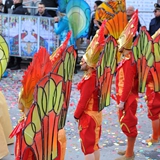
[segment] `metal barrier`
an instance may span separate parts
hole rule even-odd
[[[40,46],[42,46],[46,48],[50,54],[59,46],[59,36],[56,35],[54,31],[54,22],[53,18],[44,17],[32,16],[17,15],[7,14],[0,14],[0,22],[1,28],[0,32],[7,42],[10,50],[10,55],[13,56],[18,56],[22,57],[31,58],[36,53]]]

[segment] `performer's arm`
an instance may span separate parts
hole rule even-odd
[[[129,60],[125,62],[127,63],[125,67],[126,67],[125,70],[124,86],[121,98],[121,101],[124,102],[127,100],[130,93],[132,89],[134,83],[134,79],[136,72],[136,65],[131,63],[131,60]]]
[[[79,101],[76,109],[74,115],[75,119],[79,119],[85,109],[86,106],[91,97],[91,96],[93,93],[95,89],[95,82],[96,84],[95,80],[95,76],[91,76],[88,80],[84,80],[86,81],[84,82],[82,87],[81,90],[80,100]]]

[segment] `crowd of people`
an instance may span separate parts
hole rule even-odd
[[[81,145],[82,151],[85,156],[85,160],[100,160],[99,141],[101,136],[102,114],[99,110],[98,105],[99,91],[96,85],[96,65],[98,61],[97,56],[91,48],[90,44],[88,49],[81,59],[81,70],[85,72],[84,76],[80,82],[77,87],[80,92],[80,98],[78,104],[74,113],[74,117],[78,124],[79,134],[81,141]],[[134,147],[136,139],[138,133],[137,128],[137,124],[138,120],[136,116],[137,108],[137,98],[142,96],[138,93],[138,73],[136,63],[134,65],[132,62],[132,43],[136,37],[136,32],[139,33],[141,26],[139,19],[136,24],[136,28],[132,42],[127,42],[121,46],[122,41],[118,41],[119,43],[118,50],[121,54],[123,58],[117,67],[116,74],[116,95],[118,98],[117,104],[118,112],[118,117],[121,127],[121,129],[127,138],[127,143],[126,150],[117,152],[122,156],[115,160],[134,160],[135,156],[134,151]],[[148,110],[148,117],[152,122],[152,134],[150,138],[141,142],[146,144],[151,143],[154,145],[160,142],[160,110],[159,106],[160,102],[160,92],[154,92],[154,87],[153,79],[149,73],[146,86],[146,90]],[[154,6],[155,7],[154,12],[155,17],[151,21],[149,25],[149,31],[150,36],[156,35],[155,33],[159,34],[160,24],[160,6],[157,2]],[[88,35],[87,39],[89,44],[94,37],[102,39],[105,38],[98,32],[99,28],[105,27],[101,23],[96,21],[93,13],[91,21]],[[19,14],[28,15],[29,13],[27,9],[22,6],[22,0],[13,0],[14,7],[12,14]],[[45,5],[42,1],[38,5],[38,11],[35,16],[42,16],[51,17],[55,14],[51,15],[45,9]],[[133,6],[129,6],[126,10],[127,17],[128,21],[131,20],[133,15],[135,14],[135,10]],[[101,1],[95,1],[94,10],[95,9],[104,2]],[[17,56],[16,63],[20,66],[21,58]],[[63,14],[61,21],[65,23],[66,20]],[[59,22],[58,17],[55,17],[55,21]],[[57,34],[60,34],[58,28],[56,28]],[[103,44],[96,43],[97,47]],[[6,4],[11,8],[10,2]],[[68,26],[64,25],[64,29],[66,27],[68,32]],[[7,8],[5,13],[9,12]],[[6,151],[5,155],[8,153]]]

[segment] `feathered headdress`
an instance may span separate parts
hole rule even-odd
[[[128,23],[124,30],[121,34],[118,40],[119,45],[119,49],[123,48],[127,49],[131,49],[132,44],[133,40],[133,38],[135,35],[137,31],[138,23],[138,11],[137,9]]]
[[[85,54],[84,53],[83,57],[88,66],[93,67],[93,68],[96,67],[97,61],[98,63],[99,56],[104,47],[105,43],[104,30],[104,26],[106,22],[104,21],[101,26],[100,28],[96,33],[96,34],[88,47]]]
[[[30,108],[31,105],[33,101],[33,94],[35,87],[39,80],[45,76],[46,74],[50,72],[52,68],[52,64],[49,58],[50,55],[49,54],[46,50],[45,48],[41,47],[37,53],[35,54],[31,63],[27,70],[24,73],[24,75],[22,81],[22,88],[20,93],[19,100],[25,108]]]

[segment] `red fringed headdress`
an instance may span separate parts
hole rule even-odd
[[[50,72],[52,68],[52,64],[49,58],[50,56],[48,52],[47,52],[45,48],[41,47],[37,53],[35,54],[31,63],[28,68],[24,73],[24,75],[22,81],[22,89],[19,97],[19,101],[22,103],[23,107],[27,108],[31,108],[30,107],[33,101],[33,93],[36,85],[39,80],[45,75]]]

